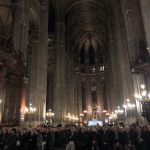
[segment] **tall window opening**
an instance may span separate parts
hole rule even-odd
[[[90,65],[94,65],[95,63],[95,53],[93,47],[94,46],[90,46],[89,49],[89,55]]]
[[[54,32],[55,30],[55,12],[53,7],[51,5],[49,8],[49,12],[48,25],[48,30],[49,34],[50,32]]]

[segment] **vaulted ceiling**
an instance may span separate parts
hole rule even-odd
[[[74,46],[78,46],[79,51],[84,45],[86,50],[87,49],[92,45],[94,49],[98,49],[98,47],[103,50],[107,49],[106,48],[107,38],[108,35],[107,30],[107,20],[111,13],[111,0],[60,0],[50,0],[52,1],[55,8],[57,19],[57,21],[62,21],[66,23],[67,31],[73,40],[74,42]]]

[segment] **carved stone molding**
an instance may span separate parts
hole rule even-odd
[[[32,30],[31,32],[31,36],[33,40],[32,39],[33,44],[35,42],[39,42],[39,37],[41,36],[41,32],[38,30]]]

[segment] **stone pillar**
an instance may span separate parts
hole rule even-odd
[[[12,30],[13,34],[12,32],[13,36],[14,48],[17,52],[19,50],[19,46],[20,36],[20,23],[22,12],[22,7],[20,1],[21,0],[14,0],[13,7],[13,15],[12,26]]]
[[[22,98],[21,103],[22,101],[21,106],[21,122],[24,122],[25,112],[26,101],[26,97],[27,89],[28,79],[24,77],[23,80],[24,85],[22,87],[22,93],[21,91],[22,95]]]
[[[0,73],[0,122],[4,121],[3,120],[4,106],[5,102],[6,88],[5,86],[6,82],[5,75],[6,74]]]
[[[124,102],[127,99],[133,100],[133,91],[131,79],[131,73],[129,64],[128,53],[127,45],[126,41],[126,37],[125,32],[124,23],[122,19],[120,3],[117,3],[115,0],[115,7],[114,5],[115,11],[115,29],[116,36],[117,54],[117,60],[119,61],[118,64],[119,74],[121,81],[122,82],[117,81],[120,83],[117,92],[120,92],[117,94],[121,94],[119,96],[118,102],[118,106],[123,107]]]
[[[12,75],[8,75],[10,76],[6,76],[7,80],[6,87],[6,96],[4,109],[4,113],[3,120],[6,124],[11,125],[18,125],[20,124],[21,114],[21,106],[23,106],[25,102],[23,101],[22,103],[24,91],[22,94],[22,88],[25,87],[24,82],[24,78],[22,77],[16,77]],[[25,107],[24,108],[25,110]],[[24,113],[24,110],[23,111]]]
[[[65,24],[60,22],[57,22],[56,25],[56,72],[55,81],[54,96],[54,100],[53,107],[56,114],[54,118],[55,118],[55,122],[63,121],[65,118],[66,117],[65,106],[67,102],[65,100],[65,67],[65,47],[66,49],[65,42]]]
[[[110,66],[109,70],[111,71],[112,76],[111,75],[109,79],[112,83],[111,88],[111,100],[110,98],[111,106],[111,111],[114,111],[115,110],[117,105],[118,105],[118,101],[119,97],[118,98],[119,83],[117,82],[121,82],[119,75],[119,71],[118,68],[119,70],[118,63],[120,63],[116,60],[118,59],[116,50],[115,46],[116,47],[114,36],[116,35],[114,35],[115,27],[115,21],[113,17],[110,17],[108,20],[109,37],[109,42],[110,46],[109,50],[110,56]],[[111,67],[111,70],[110,69]]]
[[[40,32],[35,30],[36,31],[32,31],[32,39],[33,37],[32,44],[32,50],[31,65],[31,70],[29,84],[30,87],[28,88],[30,89],[29,94],[29,105],[31,102],[34,108],[35,106],[38,110],[38,104],[36,98],[36,88],[37,84],[36,86],[37,78],[37,64],[38,58],[39,42]]]
[[[145,32],[147,43],[148,50],[150,53],[150,1],[148,0],[140,0],[141,8],[143,19],[144,26]]]
[[[61,55],[61,61],[60,59],[61,63],[61,77],[62,75],[61,82],[61,87],[62,85],[61,91],[62,89],[61,94],[61,109],[60,107],[61,111],[62,121],[64,121],[66,117],[67,114],[66,111],[65,107],[67,103],[65,97],[66,86],[65,83],[65,67],[66,55],[65,57],[66,48],[65,33],[66,27],[64,23],[62,23],[61,26],[61,47],[60,51]]]
[[[55,111],[55,115],[54,119],[55,117],[54,121],[59,122],[61,118],[60,117],[60,108],[61,92],[61,72],[60,65],[61,61],[59,60],[61,60],[60,49],[60,34],[61,24],[62,23],[58,22],[56,24],[56,69],[55,84],[54,95],[54,99],[53,108]]]
[[[70,105],[70,38],[68,35],[67,40],[67,50],[66,54],[67,52],[66,61],[66,95],[67,103],[67,107],[66,111],[68,111],[65,113],[70,113],[70,111],[71,107],[69,107]]]

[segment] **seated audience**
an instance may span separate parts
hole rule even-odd
[[[137,138],[137,146],[139,150],[146,150],[146,145],[144,139],[145,139],[144,135],[145,136],[143,133],[143,132],[140,126],[138,126],[140,125],[136,126]]]
[[[76,131],[75,133],[75,128],[73,127],[71,127],[71,132],[70,132],[67,140],[68,142],[66,143],[68,143],[66,147],[66,150],[75,150],[75,149],[77,142],[77,136],[78,136]]]
[[[114,131],[113,131],[111,136],[113,144],[113,150],[118,150],[116,149],[123,150],[123,143],[122,139],[124,139],[122,137],[123,135],[118,129],[117,125],[114,126]]]
[[[25,145],[26,141],[26,133],[25,135],[26,131],[25,130],[21,130],[21,133],[17,139],[16,146],[12,149],[15,150],[22,150]]]
[[[97,131],[95,127],[93,127],[92,126],[91,131],[89,135],[90,141],[91,147],[90,145],[91,149],[92,150],[99,150],[98,143],[98,136]]]
[[[124,150],[136,150],[136,145],[135,147],[136,142],[136,138],[135,133],[131,130],[130,129],[127,125],[125,128],[124,136],[123,134],[124,144]]]
[[[31,131],[31,135],[29,140],[27,142],[27,146],[26,144],[25,150],[32,150],[30,149],[35,150],[36,148],[37,138],[35,134],[35,130],[33,128]]]
[[[81,127],[81,133],[78,134],[78,138],[77,141],[78,141],[77,145],[77,149],[80,150],[84,150],[88,149],[88,145],[89,139],[88,134],[86,132],[84,127]]]
[[[11,129],[12,130],[8,133],[10,133],[5,143],[4,150],[10,150],[15,146],[17,138],[16,133],[15,135],[16,129],[15,128]]]
[[[41,135],[39,130],[36,130],[37,141],[36,146],[37,146],[37,150],[40,150],[42,147],[43,138],[42,135]]]
[[[110,134],[108,130],[106,130],[106,126],[103,126],[101,131],[99,132],[98,137],[98,141],[99,149],[105,150],[109,150],[110,146]]]

